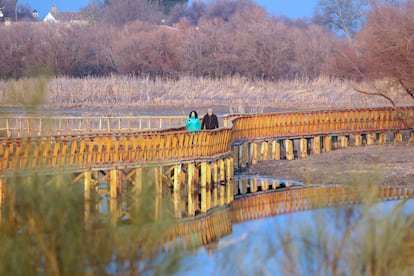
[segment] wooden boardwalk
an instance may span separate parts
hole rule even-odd
[[[143,118],[79,118],[55,119],[23,118],[12,123],[13,118],[3,118],[0,125],[5,137],[0,138],[0,195],[4,195],[2,187],[8,178],[18,175],[35,175],[42,174],[57,175],[65,173],[76,174],[75,181],[83,179],[85,190],[85,199],[90,198],[90,188],[100,179],[93,179],[94,172],[103,172],[110,183],[110,195],[113,199],[119,195],[122,180],[133,180],[136,186],[142,186],[141,173],[142,168],[154,168],[158,181],[164,177],[171,177],[174,184],[174,190],[179,190],[183,183],[204,186],[232,179],[234,168],[241,168],[262,160],[303,158],[310,154],[319,154],[337,148],[344,148],[350,145],[359,146],[363,144],[384,143],[406,139],[414,139],[414,107],[392,108],[309,111],[262,114],[233,115],[221,117],[224,127],[216,130],[192,132],[185,131],[175,120],[179,120],[183,124],[184,118],[146,118],[145,128],[154,126],[154,121],[160,122],[157,129],[143,130]],[[206,212],[208,206],[202,205],[202,211]]]

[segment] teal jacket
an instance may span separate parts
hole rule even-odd
[[[185,124],[187,128],[187,130],[192,131],[197,130],[201,130],[200,118],[189,117],[186,120]]]

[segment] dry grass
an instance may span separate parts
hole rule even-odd
[[[137,78],[129,76],[113,76],[105,78],[88,77],[83,79],[63,77],[51,79],[49,83],[47,92],[43,101],[45,107],[56,109],[70,109],[74,108],[89,109],[110,109],[166,106],[175,107],[190,107],[217,106],[222,112],[237,113],[252,112],[256,113],[284,109],[311,109],[391,106],[389,102],[380,97],[367,96],[356,92],[352,89],[353,83],[324,77],[312,80],[302,79],[274,82],[257,80],[253,81],[240,77],[235,77],[218,80],[203,78],[183,77],[178,80],[168,79],[168,80],[145,78]],[[30,87],[34,82],[28,78],[17,81],[0,81],[0,99],[3,107],[24,107],[22,100],[30,94]],[[398,106],[413,104],[412,99],[398,91],[390,91]],[[11,85],[21,89],[10,89]]]

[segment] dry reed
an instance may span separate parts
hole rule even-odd
[[[222,112],[235,113],[257,113],[284,109],[349,108],[368,107],[391,106],[384,98],[364,95],[354,91],[352,82],[333,79],[323,76],[316,79],[301,79],[273,82],[262,80],[251,80],[241,77],[229,77],[220,80],[187,76],[179,79],[138,78],[130,76],[111,76],[106,78],[88,77],[81,79],[77,78],[61,77],[51,79],[43,102],[44,106],[54,109],[113,109],[150,107],[155,108],[161,106],[168,107],[192,107],[217,106]],[[0,97],[3,107],[24,107],[24,98],[31,94],[30,83],[34,82],[28,78],[17,81],[0,81]],[[399,91],[392,90],[391,95],[399,106],[412,104],[412,100]],[[10,89],[10,85],[21,88],[17,89]]]

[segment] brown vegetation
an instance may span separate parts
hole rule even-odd
[[[355,83],[348,81],[342,81],[325,77],[311,80],[307,79],[274,82],[261,80],[252,81],[241,77],[224,78],[220,80],[205,78],[188,77],[177,79],[161,79],[141,78],[122,76],[114,76],[103,78],[94,77],[78,78],[59,77],[52,79],[49,83],[47,91],[39,99],[34,79],[24,79],[16,81],[0,81],[0,99],[3,107],[24,108],[26,103],[22,99],[36,99],[39,108],[46,107],[50,109],[78,109],[102,111],[107,110],[113,113],[126,108],[133,108],[140,114],[146,110],[161,110],[160,106],[164,107],[162,111],[177,115],[187,115],[189,108],[203,108],[207,106],[214,106],[216,111],[223,113],[257,113],[282,110],[345,108],[392,106],[384,99],[379,97],[375,98],[355,92],[352,88]],[[391,95],[399,106],[412,104],[408,96],[402,94],[394,90]]]
[[[315,107],[399,106],[413,103],[413,21],[414,1],[410,0],[397,5],[374,4],[367,15],[367,23],[352,39],[344,41],[327,32],[323,27],[300,21],[294,22],[281,18],[269,17],[263,9],[249,1],[214,1],[209,5],[198,3],[182,9],[183,15],[176,9],[178,19],[170,26],[142,18],[127,20],[123,23],[76,25],[32,23],[19,22],[10,26],[0,26],[0,75],[3,79],[22,78],[42,75],[54,76],[44,102],[50,107],[60,108],[101,106],[107,108],[115,107],[119,108],[154,105],[224,105],[224,112],[258,112],[269,109]],[[7,89],[11,83],[0,83],[1,105],[19,107],[21,103]],[[113,5],[133,5],[132,1],[113,1]],[[139,1],[136,8],[142,8]]]

